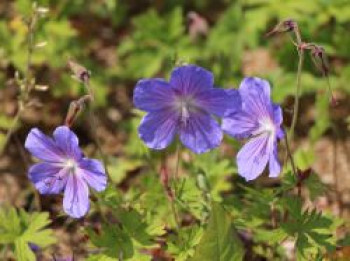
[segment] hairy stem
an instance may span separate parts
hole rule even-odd
[[[287,132],[285,132],[285,136],[284,139],[287,153],[287,157],[289,158],[291,165],[293,173],[297,176],[297,171],[293,156],[290,148],[288,136]]]
[[[90,85],[89,80],[85,80],[87,81],[84,81],[84,85],[91,99],[90,98],[91,103],[89,104],[88,105],[88,110],[90,121],[89,121],[91,126],[92,132],[97,148],[98,151],[105,167],[106,172],[108,176],[109,177],[110,177],[108,169],[108,162],[107,158],[102,149],[101,143],[96,131],[97,129],[97,123],[95,115],[93,110],[94,100],[94,95],[92,91],[92,89]]]
[[[173,173],[172,181],[174,193],[174,197],[171,201],[171,207],[174,218],[179,235],[179,240],[182,245],[182,236],[181,238],[180,233],[181,223],[180,218],[176,208],[175,202],[175,198],[176,200],[178,195],[178,190],[177,183],[179,179],[179,169],[181,157],[181,144],[178,140],[177,142],[176,149],[176,157],[175,170]]]
[[[2,155],[14,132],[16,127],[18,124],[20,119],[21,113],[21,109],[18,109],[18,110],[13,120],[9,129],[6,134],[5,140],[3,145],[0,149],[0,155]]]
[[[333,162],[332,174],[333,178],[335,195],[337,204],[339,209],[339,213],[341,217],[342,216],[343,208],[343,203],[341,194],[339,188],[339,182],[337,173],[337,169],[338,165],[337,166],[338,146],[338,139],[337,135],[338,133],[335,125],[334,128],[334,132],[336,136],[334,139],[333,144]]]
[[[304,56],[304,50],[301,48],[302,49],[298,50],[298,54],[299,58],[297,72],[297,79],[295,95],[294,106],[293,112],[292,121],[289,134],[290,136],[290,140],[293,140],[295,129],[296,124],[298,116],[299,110],[299,99],[301,88],[301,75],[303,66]]]

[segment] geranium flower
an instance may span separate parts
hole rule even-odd
[[[99,160],[85,158],[80,150],[77,137],[67,126],[60,126],[53,132],[53,139],[45,135],[37,128],[33,128],[28,135],[25,144],[25,148],[35,157],[43,161],[32,166],[29,170],[29,178],[41,194],[58,194],[64,191],[63,206],[65,212],[72,217],[77,218],[84,216],[89,209],[89,186],[98,191],[103,191],[106,187],[107,179],[104,167]]]
[[[163,79],[156,78],[150,79],[143,79],[138,82],[134,91],[133,101],[135,106],[140,109],[148,112],[142,121],[138,130],[140,137],[149,148],[160,150],[166,148],[173,140],[177,133],[181,141],[184,145],[196,153],[203,153],[220,145],[223,135],[220,126],[211,114],[222,117],[228,113],[233,113],[239,109],[241,104],[239,95],[237,91],[229,95],[225,90],[213,87],[214,80],[212,73],[200,67],[193,65],[186,65],[174,69],[168,82]]]
[[[235,114],[227,116],[223,120],[222,128],[228,134],[238,139],[251,138],[242,148],[238,153],[237,157],[238,173],[248,181],[255,179],[263,172],[267,164],[269,164],[269,177],[277,177],[281,171],[281,167],[278,159],[277,140],[283,138],[284,134],[281,126],[283,118],[280,106],[272,103],[270,99],[270,86],[268,82],[259,78],[245,78],[239,87],[239,91],[242,101],[242,110]]]

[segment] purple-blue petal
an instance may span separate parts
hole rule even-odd
[[[148,113],[142,120],[138,129],[140,138],[143,140],[147,147],[153,149],[160,150],[166,148],[173,140],[176,133],[179,117],[178,113],[174,111],[170,110],[164,110],[166,111],[152,112]]]
[[[37,163],[30,167],[28,176],[35,186],[38,191],[42,194],[57,194],[62,192],[66,184],[68,175],[68,171],[52,163],[43,162],[41,163]]]
[[[62,151],[61,150],[55,143],[53,139],[49,137],[44,134],[38,129],[37,128],[33,128],[29,133],[26,139],[25,144],[25,148],[35,157],[42,160],[52,162],[61,162],[64,160],[64,156]]]
[[[66,126],[61,126],[56,128],[53,134],[54,138],[55,141],[57,145],[63,152],[67,157],[67,158],[71,158],[77,160],[78,160],[82,157],[82,153],[79,147],[79,142],[77,137],[74,132],[73,132]]]
[[[261,175],[265,168],[268,162],[270,156],[269,145],[270,139],[270,135],[264,134],[257,137],[253,138],[241,148],[237,155],[237,159],[238,173],[248,181],[256,179],[260,175]]]
[[[220,117],[227,115],[233,114],[237,112],[241,109],[241,101],[240,96],[237,90],[233,90],[228,91],[223,89],[216,88],[212,88],[207,90],[203,91],[195,96],[195,101],[198,106],[203,109],[210,113]]]
[[[222,128],[224,132],[238,139],[242,139],[250,137],[254,131],[256,131],[259,127],[259,123],[255,120],[256,119],[251,117],[251,115],[243,111],[238,112],[240,113],[233,114],[223,118],[222,124]]]
[[[283,121],[283,117],[282,110],[280,106],[276,104],[272,104],[273,112],[274,123],[278,126],[280,126],[281,125]]]
[[[134,90],[133,97],[133,102],[135,106],[139,109],[150,112],[155,111],[162,110],[168,107],[172,106],[174,99],[174,90],[170,87],[169,83],[162,79],[158,79],[145,79],[138,81]]]
[[[88,212],[90,204],[89,201],[89,191],[88,186],[83,178],[77,175],[69,175],[64,193],[63,206],[65,213],[74,218],[79,218],[83,216]]]
[[[79,161],[79,166],[77,170],[77,174],[83,178],[88,184],[88,185],[94,189],[99,192],[105,190],[107,183],[107,178],[103,164],[98,160],[94,159],[89,159],[85,158]]]
[[[242,107],[245,112],[251,114],[251,117],[257,119],[263,117],[272,117],[272,104],[270,98],[270,87],[269,83],[265,80],[255,77],[248,77],[243,80],[239,88],[239,92],[241,96],[243,104]]]
[[[211,118],[209,114],[205,112],[197,111],[199,112],[191,113],[186,122],[183,122],[180,128],[180,139],[183,144],[194,152],[198,154],[206,152],[214,148],[219,146],[222,140],[223,136],[221,128],[215,120]]]
[[[209,71],[201,67],[193,65],[187,65],[178,67],[173,70],[170,79],[170,84],[172,87],[183,95],[194,95],[201,92],[206,89],[213,88],[214,81],[213,74]]]
[[[269,163],[269,177],[275,178],[276,176],[277,178],[281,171],[281,166],[279,162],[278,156],[277,143],[277,142],[276,139],[273,143],[273,148],[270,154]]]

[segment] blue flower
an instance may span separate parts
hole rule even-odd
[[[102,191],[106,188],[107,180],[104,167],[99,160],[84,158],[79,146],[77,137],[67,126],[59,126],[53,133],[53,139],[45,135],[36,128],[32,129],[28,135],[25,144],[25,148],[35,157],[43,161],[33,165],[29,170],[29,178],[41,194],[57,194],[64,192],[63,206],[66,213],[75,218],[79,218],[85,215],[89,209],[89,186],[93,188],[97,191]]]
[[[270,99],[270,86],[268,82],[259,78],[245,78],[241,84],[239,90],[242,101],[242,109],[238,113],[226,116],[223,120],[222,129],[228,134],[238,139],[242,139],[251,138],[238,153],[237,157],[238,173],[248,181],[255,179],[263,172],[267,164],[269,164],[269,177],[277,177],[281,171],[281,166],[278,160],[277,141],[285,136],[281,127],[283,118],[280,106],[272,103]]]
[[[200,67],[193,65],[186,65],[174,69],[168,82],[163,79],[143,79],[138,82],[134,91],[133,101],[135,106],[140,109],[148,112],[141,122],[139,129],[139,136],[149,148],[160,150],[166,148],[173,140],[177,133],[181,142],[195,153],[203,153],[220,145],[223,137],[222,131],[218,123],[211,115],[222,117],[227,114],[231,114],[239,110],[241,103],[239,95],[237,91],[230,95],[223,89],[213,88],[214,81],[212,73]]]

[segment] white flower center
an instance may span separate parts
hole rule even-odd
[[[186,96],[188,97],[178,97],[175,101],[174,105],[174,109],[179,112],[180,112],[180,121],[185,124],[186,124],[190,116],[190,113],[195,111],[196,109],[196,105],[195,101],[192,97]]]
[[[271,121],[272,120],[267,118],[260,121],[260,128],[262,132],[266,132],[271,135],[273,135],[275,133],[276,129],[274,123]]]
[[[67,159],[64,164],[64,167],[68,169],[71,173],[75,173],[76,172],[77,164],[73,159]]]

